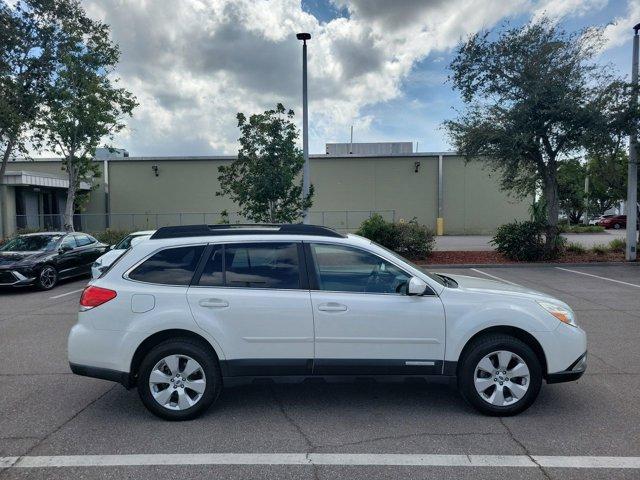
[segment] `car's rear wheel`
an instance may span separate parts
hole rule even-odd
[[[465,400],[482,413],[495,416],[507,416],[517,414],[527,409],[535,400],[540,390],[542,379],[542,366],[534,351],[526,344],[517,338],[507,335],[487,335],[476,340],[466,350],[458,372],[458,386],[461,394]]]
[[[55,287],[58,282],[58,275],[57,271],[54,266],[49,265],[45,265],[40,271],[37,278],[36,283],[38,288],[42,290],[49,290]]]
[[[619,230],[621,227],[622,226],[618,223],[615,223],[613,226],[614,229]]]
[[[187,420],[195,418],[206,410],[219,396],[222,386],[220,369],[217,360],[207,347],[200,342],[186,338],[165,341],[154,347],[144,358],[140,366],[138,378],[138,392],[145,407],[159,417],[169,420]]]

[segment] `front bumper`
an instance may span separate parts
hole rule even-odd
[[[586,370],[587,364],[587,352],[585,352],[576,360],[566,370],[547,375],[546,379],[548,384],[560,383],[578,380],[583,375]]]
[[[0,287],[6,287],[11,286],[15,287],[20,286],[30,285],[34,283],[36,279],[35,273],[29,271],[25,271],[21,272],[16,270],[0,270]]]

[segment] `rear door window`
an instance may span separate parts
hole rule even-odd
[[[95,239],[87,235],[75,235],[76,241],[78,246],[84,246],[89,245],[95,242]]]
[[[267,243],[229,244],[215,246],[205,266],[199,281],[199,286],[218,286],[256,288],[301,289],[298,244],[294,242],[275,242]]]
[[[204,250],[204,245],[192,246],[169,248],[160,251],[154,254],[129,273],[128,278],[141,282],[171,285],[188,285],[191,281],[201,256]]]

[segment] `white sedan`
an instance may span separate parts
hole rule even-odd
[[[133,232],[125,237],[116,244],[111,246],[107,252],[93,262],[91,269],[92,280],[100,277],[103,272],[118,258],[129,248],[139,242],[149,238],[156,231],[154,230]]]

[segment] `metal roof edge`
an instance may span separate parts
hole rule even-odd
[[[139,161],[150,162],[173,161],[208,161],[217,160],[232,161],[238,157],[234,155],[215,155],[213,156],[141,156],[119,157],[104,159],[93,159],[97,162],[116,162]],[[460,156],[457,152],[451,151],[445,151],[439,152],[435,151],[433,152],[395,153],[389,154],[347,154],[340,155],[318,154],[311,154],[310,158],[314,159],[329,158],[397,158],[420,157]],[[42,158],[25,159],[23,158],[10,161],[7,165],[17,164],[45,162],[61,162],[61,158],[44,157]]]

